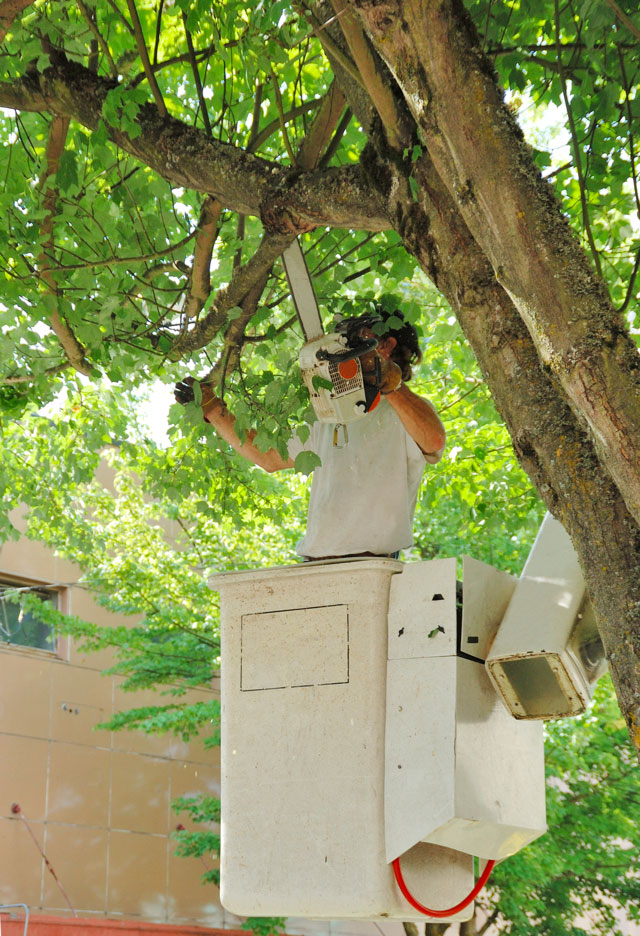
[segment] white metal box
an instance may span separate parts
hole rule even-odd
[[[390,580],[404,567],[394,560],[373,559],[332,563],[306,563],[288,568],[224,574],[213,579],[222,599],[222,810],[221,899],[224,907],[237,914],[369,919],[422,919],[401,896],[386,856],[384,807],[387,616]],[[414,842],[401,861],[406,882],[422,902],[440,909],[457,904],[473,887],[473,857],[437,845]],[[472,906],[451,919],[469,919]]]
[[[509,711],[518,719],[549,719],[577,715],[583,711],[593,694],[597,680],[606,670],[607,665],[592,609],[586,595],[584,579],[571,540],[561,524],[547,513],[487,658],[489,675]]]
[[[387,684],[385,806],[387,860],[392,861],[420,839],[486,858],[504,859],[544,833],[546,829],[543,734],[541,724],[516,722],[505,710],[489,680],[483,662],[517,582],[513,577],[467,557],[463,561],[463,589],[462,616],[455,558],[407,565],[391,582]]]

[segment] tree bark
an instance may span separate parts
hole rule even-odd
[[[472,234],[492,264],[494,275],[511,297],[531,335],[541,360],[560,384],[576,415],[588,425],[601,462],[616,482],[630,512],[640,523],[640,358],[621,317],[612,306],[604,282],[595,276],[547,183],[543,182],[513,116],[505,105],[491,65],[481,51],[475,29],[459,0],[355,0],[355,5],[378,52],[394,74],[434,162]]]

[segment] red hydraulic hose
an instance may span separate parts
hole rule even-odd
[[[495,860],[489,860],[471,892],[458,904],[450,908],[442,910],[435,910],[425,907],[416,900],[408,889],[403,877],[400,865],[400,858],[396,858],[392,863],[395,877],[400,890],[408,902],[417,910],[424,915],[439,918],[443,918],[455,915],[469,905],[475,898],[485,885],[495,864]]]

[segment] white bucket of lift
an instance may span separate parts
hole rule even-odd
[[[543,736],[541,724],[516,722],[504,709],[489,680],[483,662],[516,583],[512,576],[466,557],[463,561],[464,595],[462,621],[456,611],[456,559],[444,559],[406,565],[402,575],[393,577],[390,596],[387,707],[385,806],[387,859],[392,861],[420,840],[449,847],[487,859],[504,859],[543,834],[546,828]]]
[[[585,592],[585,584],[571,540],[561,524],[547,513],[487,659],[489,675],[509,711],[518,719],[552,719],[580,714],[591,699],[596,683],[607,667],[593,612]]]
[[[337,919],[423,919],[402,897],[385,853],[384,789],[385,767],[385,698],[389,580],[404,567],[394,560],[375,559],[321,564],[307,563],[288,568],[223,574],[212,580],[222,599],[222,797],[221,902],[237,915],[269,915]],[[473,858],[433,844],[415,844],[403,857],[402,868],[407,885],[425,903],[436,908],[452,907],[473,888]],[[473,906],[450,919],[469,919]]]

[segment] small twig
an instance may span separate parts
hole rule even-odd
[[[133,36],[135,35],[133,27],[123,14],[119,8],[115,0],[107,0],[107,1],[122,23],[129,33]]]
[[[621,22],[622,22],[637,39],[640,40],[640,28],[636,26],[630,18],[619,6],[614,0],[606,0],[607,3]]]
[[[4,385],[16,385],[28,383],[31,383],[43,374],[39,374],[37,375],[17,375],[0,378],[0,383]],[[67,361],[44,370],[44,375],[53,375],[68,369],[72,365]]]
[[[479,387],[483,385],[480,381],[475,384],[468,390],[462,394],[450,403],[444,406],[439,406],[439,412],[443,412],[455,406],[464,399],[476,391]]]
[[[329,165],[339,146],[342,139],[353,117],[353,113],[349,107],[347,107],[335,132],[330,143],[318,164],[318,168],[325,168]]]
[[[271,71],[271,78],[273,86],[277,110],[279,118],[280,128],[287,153],[292,166],[297,166],[296,158],[288,135],[281,93],[278,83],[277,77],[273,69]]]
[[[187,26],[187,17],[183,10],[182,17],[183,25],[189,53],[193,75],[201,111],[204,125],[208,136],[212,136],[212,130],[205,99],[203,93],[202,83],[200,77],[191,34]]]
[[[620,313],[624,313],[628,307],[634,294],[634,288],[637,275],[640,268],[640,250],[639,248],[630,277],[624,301],[617,311]]]
[[[551,179],[557,175],[561,172],[571,167],[574,164],[570,161],[563,164],[557,168],[548,173],[542,177],[544,181]]]
[[[153,64],[154,74],[156,68],[158,51],[161,32],[161,27],[164,3],[164,0],[160,0],[156,21],[155,41],[154,45]]]
[[[576,127],[568,95],[565,72],[562,60],[560,40],[560,21],[559,0],[554,0],[555,12],[555,25],[558,61],[558,73],[560,78],[562,94],[568,119],[579,186],[583,221],[592,256],[598,275],[602,278],[602,269],[590,222],[587,199],[586,185],[584,177]]]
[[[55,270],[63,272],[81,269],[93,268],[142,262],[147,262],[172,253],[181,248],[191,241],[197,234],[197,229],[187,235],[177,243],[157,251],[139,256],[117,257],[92,261],[87,261],[78,264],[64,265],[56,265]]]
[[[635,159],[635,143],[632,129],[634,125],[634,119],[631,107],[630,86],[627,77],[624,59],[620,46],[616,45],[617,48],[625,94],[625,107],[627,115],[629,143],[629,149],[632,179],[637,211],[640,216],[640,195],[638,185],[637,169]]]
[[[127,0],[127,5],[132,21],[134,34],[146,77],[148,81],[160,115],[164,119],[167,115],[167,110],[150,61],[137,9],[135,4],[135,0]]]
[[[109,73],[112,78],[117,78],[118,72],[117,66],[111,54],[108,44],[98,29],[95,17],[82,0],[77,0],[78,6],[97,42],[107,62]]]
[[[281,124],[280,119],[278,118],[269,123],[261,130],[256,135],[252,140],[250,146],[247,147],[247,151],[252,153],[259,149],[262,144],[274,133],[280,128]],[[307,101],[289,110],[285,115],[285,119],[287,122],[292,119],[315,109],[320,105],[322,99],[318,98]]]

